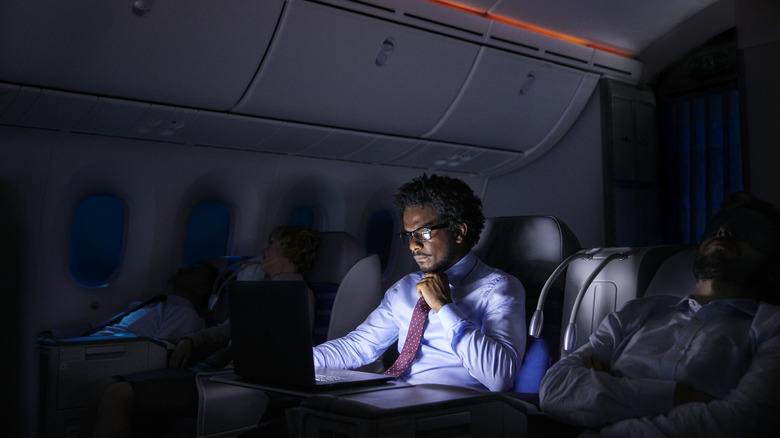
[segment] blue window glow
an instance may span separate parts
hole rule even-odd
[[[308,205],[302,205],[294,208],[288,216],[287,225],[294,226],[306,226],[314,230],[318,230],[319,219],[316,210],[312,207]]]
[[[77,284],[89,288],[98,288],[107,286],[119,267],[123,248],[126,217],[126,208],[122,201],[115,196],[107,194],[98,194],[86,198],[80,202],[75,211],[71,231],[69,254],[69,267],[71,276]]]
[[[230,213],[227,205],[217,201],[203,201],[194,208],[190,217],[182,262],[186,266],[205,259],[220,257],[227,255],[230,224]]]

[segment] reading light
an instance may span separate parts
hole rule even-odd
[[[545,283],[539,296],[536,310],[534,312],[529,325],[529,335],[535,338],[539,338],[541,334],[543,323],[543,309],[547,295],[552,285],[555,281],[570,263],[577,259],[592,259],[592,253],[584,252],[578,252],[568,257],[554,270]]]

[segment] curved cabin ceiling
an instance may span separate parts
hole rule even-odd
[[[272,0],[219,3],[195,0],[186,3],[154,2],[146,10],[133,10],[133,2],[39,0],[0,3],[0,124],[213,147],[221,147],[367,163],[489,175],[509,172],[529,163],[556,145],[576,120],[603,76],[637,84],[648,74],[643,55],[664,66],[675,52],[697,46],[696,38],[716,35],[733,14],[733,0],[623,0],[619,1],[477,0],[421,0]]]
[[[592,0],[585,1],[503,0],[427,0],[435,3],[468,9],[492,18],[509,20],[563,36],[568,36],[596,46],[614,50],[635,57],[639,55],[660,36],[666,34],[682,24],[703,10],[719,2],[719,0]]]

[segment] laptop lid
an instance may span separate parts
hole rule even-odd
[[[336,370],[337,377],[320,382],[316,381],[312,350],[312,331],[309,320],[308,287],[304,281],[231,281],[227,293],[235,374],[256,383],[269,386],[313,389],[318,388],[379,383],[392,379],[385,375],[344,370]],[[327,370],[316,370],[324,374]]]

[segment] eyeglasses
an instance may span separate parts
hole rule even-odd
[[[439,224],[441,225],[429,226],[424,226],[410,232],[403,231],[398,235],[401,241],[406,245],[408,245],[413,237],[418,243],[422,244],[431,240],[431,231],[439,229],[446,228],[449,224]]]

